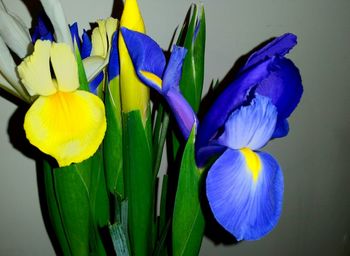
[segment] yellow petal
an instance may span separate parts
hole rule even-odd
[[[120,32],[118,40],[119,45],[120,67],[121,92],[122,104],[122,112],[129,112],[135,110],[140,110],[144,121],[145,121],[148,106],[149,102],[149,90],[138,78],[135,72],[133,64],[127,49],[123,38]],[[145,29],[142,17],[139,9],[136,0],[126,0],[123,12],[121,19],[120,25],[129,29],[135,30],[139,32],[144,33]]]
[[[98,22],[97,20],[98,26],[93,30],[91,38],[92,40],[92,50],[91,55],[94,56],[100,56],[104,58],[106,57],[107,51],[107,37],[106,33],[105,20],[99,20]]]
[[[78,163],[92,156],[97,150],[103,139],[106,128],[106,122],[104,106],[103,102],[96,96],[88,92],[80,90],[68,93],[64,92],[57,92],[56,94],[46,97],[40,97],[35,101],[26,114],[24,122],[24,127],[27,137],[31,144],[37,147],[43,152],[52,156],[58,161],[59,166],[66,166],[72,163]]]
[[[144,24],[143,19],[136,0],[126,0],[125,3],[124,9],[122,15],[120,25],[121,27],[125,27],[131,30],[137,31],[143,33],[145,33],[145,28]]]
[[[58,87],[58,90],[62,92],[69,92],[74,91],[79,88],[79,84],[78,71],[77,64],[73,53],[71,49],[67,44],[63,43],[53,43],[51,50],[51,61],[53,69],[55,73]]]
[[[18,67],[18,72],[21,79],[23,83],[28,91],[30,95],[37,95],[48,96],[53,94],[57,91],[52,81],[49,62],[50,58],[51,41],[45,41],[37,40],[35,44],[33,54],[25,58],[22,62]]]
[[[111,43],[113,34],[116,30],[118,25],[118,20],[114,18],[110,17],[106,19],[106,30],[109,44]]]

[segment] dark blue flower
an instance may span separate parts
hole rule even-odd
[[[142,82],[156,90],[165,98],[173,112],[182,133],[186,140],[189,136],[194,124],[197,123],[197,118],[191,107],[180,92],[179,83],[181,76],[183,60],[186,54],[186,49],[181,47],[175,46],[174,47],[167,65],[162,49],[154,40],[144,34],[123,28],[121,28],[121,31],[137,74]]]

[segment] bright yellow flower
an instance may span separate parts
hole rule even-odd
[[[148,106],[149,100],[149,90],[138,78],[131,60],[123,38],[121,33],[119,36],[119,45],[120,67],[121,88],[122,106],[122,110],[126,113],[135,110],[140,110],[144,120]],[[121,27],[125,27],[129,29],[143,33],[145,33],[145,28],[141,14],[136,0],[126,0],[123,13],[121,18],[120,25]]]
[[[76,61],[70,47],[63,43],[54,43],[38,40],[35,44],[33,54],[25,59],[18,67],[18,72],[24,84],[31,95],[40,95],[30,108],[26,114],[24,122],[24,127],[28,141],[43,152],[52,156],[57,160],[59,166],[65,166],[83,161],[91,156],[95,153],[103,139],[106,128],[106,122],[104,104],[97,96],[85,91],[78,90],[79,86],[78,71]],[[55,79],[52,78],[50,68],[50,61],[55,75]]]

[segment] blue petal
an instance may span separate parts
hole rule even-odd
[[[297,43],[297,37],[293,34],[289,33],[288,33],[276,38],[261,49],[252,54],[242,69],[246,69],[268,58],[270,58],[274,56],[280,56],[282,57],[288,53]]]
[[[257,94],[250,104],[250,105],[241,107],[232,113],[225,124],[225,130],[218,140],[218,144],[226,146],[232,149],[240,149],[246,147],[255,150],[262,148],[270,139],[275,129],[277,118],[277,111],[275,106],[271,102],[269,98]]]
[[[274,62],[269,66],[270,71],[270,75],[266,79],[262,81],[256,89],[256,92],[267,97],[271,98],[273,103],[277,108],[279,118],[282,119],[288,118],[294,110],[298,104],[302,95],[303,91],[302,83],[300,74],[296,66],[289,59],[283,58],[275,58]]]
[[[102,81],[104,77],[104,73],[102,72],[100,72],[89,84],[89,86],[90,92],[97,95],[97,89],[100,84]]]
[[[160,78],[162,78],[166,63],[165,57],[162,50],[156,42],[152,39],[146,35],[135,31],[130,30],[122,26],[121,30],[123,38],[133,63],[135,69],[139,77],[144,83],[158,91],[160,90],[160,87],[151,80],[144,76],[140,71],[145,71],[153,74]]]
[[[268,154],[264,153],[257,153],[262,165],[257,181],[253,179],[252,175],[247,166],[244,155],[240,151],[228,149],[213,165],[209,171],[206,181],[206,192],[210,207],[217,221],[238,240],[255,240],[259,239],[271,231],[277,223],[281,214],[284,188],[282,172],[276,160]]]
[[[242,73],[221,93],[207,113],[201,121],[196,139],[196,144],[197,150],[202,147],[207,145],[210,140],[215,137],[217,132],[224,124],[229,116],[236,108],[241,106],[245,102],[250,91],[264,79],[268,76],[270,72],[268,67],[274,59],[269,59],[249,69]],[[201,157],[199,154],[197,157]]]
[[[53,35],[51,31],[53,31],[51,24],[45,13],[41,14],[38,17],[37,23],[34,29],[34,31],[32,35],[32,41],[34,44],[37,39],[44,40],[54,41],[54,39]]]
[[[81,46],[81,41],[79,35],[78,29],[78,25],[76,21],[74,24],[73,22],[73,24],[69,26],[70,30],[70,31],[72,38],[73,43],[76,42],[79,50],[80,52]]]
[[[181,132],[186,140],[189,136],[191,132],[192,128],[195,123],[198,123],[196,116],[192,108],[180,92],[176,90],[169,90],[168,93],[164,95],[166,100],[171,108]]]
[[[84,29],[82,37],[81,58],[84,59],[90,56],[91,54],[92,48],[92,44],[90,39],[86,31]]]
[[[286,136],[288,134],[289,130],[289,124],[287,120],[288,119],[277,119],[276,127],[274,132],[272,136],[272,139],[276,138],[280,138]]]
[[[163,81],[163,85],[162,92],[165,93],[171,89],[174,89],[179,90],[179,83],[181,78],[182,72],[183,61],[186,55],[187,51],[186,49],[182,47],[174,46],[168,63],[164,74]]]
[[[118,45],[118,32],[115,32],[113,35],[111,44],[111,50],[109,59],[108,70],[108,82],[120,74],[119,58]]]

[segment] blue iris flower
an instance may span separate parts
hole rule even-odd
[[[276,160],[270,155],[259,150],[267,144],[269,140],[287,135],[289,129],[287,119],[295,108],[300,100],[303,91],[299,71],[291,61],[284,57],[296,43],[296,37],[292,34],[286,34],[277,38],[252,55],[241,69],[237,77],[219,96],[200,123],[196,138],[196,157],[198,166],[204,166],[213,155],[219,156],[209,170],[206,182],[206,193],[210,207],[217,221],[238,240],[257,240],[272,230],[277,223],[281,213],[284,187],[282,171]],[[136,72],[141,80],[164,96],[173,111],[185,138],[187,138],[193,125],[198,122],[194,112],[182,96],[178,87],[183,61],[186,51],[179,47],[174,47],[167,66],[162,50],[152,39],[145,35],[122,28],[121,31],[133,62]]]
[[[296,37],[292,34],[286,34],[277,38],[260,50],[254,53],[240,71],[237,78],[229,85],[217,99],[199,126],[197,137],[197,163],[202,166],[214,155],[220,155],[209,170],[206,182],[206,192],[209,204],[215,218],[225,229],[235,236],[237,240],[255,240],[262,237],[272,230],[277,223],[281,214],[283,195],[283,176],[278,163],[272,156],[259,150],[267,144],[270,139],[285,136],[288,132],[288,126],[287,119],[295,108],[300,100],[303,91],[299,72],[293,63],[283,56],[296,44]]]
[[[133,62],[136,73],[143,83],[159,92],[165,99],[168,103],[175,117],[181,131],[186,140],[189,136],[193,126],[197,121],[196,115],[191,107],[181,93],[179,87],[179,82],[181,77],[183,61],[187,51],[185,48],[174,46],[168,63],[166,65],[166,59],[161,48],[159,46],[153,39],[144,34],[123,28],[121,28],[122,35],[129,52],[131,58]]]
[[[90,57],[92,50],[92,44],[90,39],[86,31],[84,30],[82,35],[82,39],[80,39],[78,25],[76,22],[69,26],[73,42],[75,42],[79,50],[82,59],[84,59],[88,57]],[[104,77],[104,76],[103,72],[100,72],[89,84],[90,92],[97,94],[97,88],[102,81]]]

